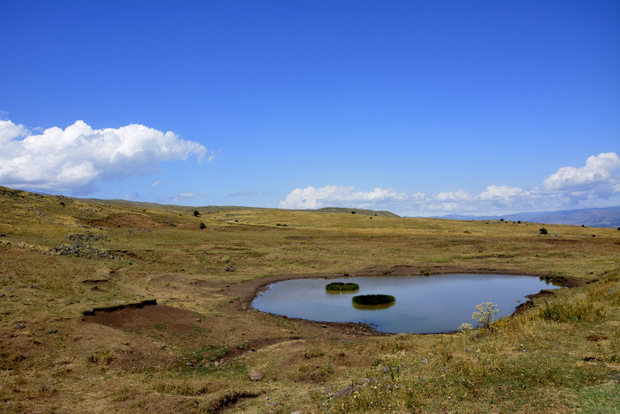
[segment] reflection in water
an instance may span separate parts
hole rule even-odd
[[[491,301],[499,307],[498,319],[510,315],[521,301],[526,301],[525,295],[536,293],[543,289],[552,289],[557,288],[532,276],[456,274],[426,277],[415,276],[405,277],[364,277],[340,278],[332,281],[358,283],[360,295],[397,293],[398,299],[393,305],[383,309],[379,312],[370,312],[351,306],[351,295],[327,293],[325,289],[325,279],[298,279],[279,282],[271,285],[254,300],[253,305],[257,310],[290,317],[329,322],[360,322],[372,325],[380,332],[401,333],[430,333],[454,331],[463,323],[473,323],[471,316],[477,304]]]

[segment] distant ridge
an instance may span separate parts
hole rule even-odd
[[[392,217],[401,217],[389,211],[378,211],[366,209],[351,208],[337,207],[326,207],[310,211],[330,213],[340,213],[357,214],[373,216]]]
[[[523,221],[539,223],[570,225],[583,225],[591,227],[620,227],[620,205],[615,207],[582,209],[547,212],[529,212],[519,213],[497,216],[485,216],[463,215],[454,214],[433,218],[438,218],[458,220],[497,220],[501,219],[515,221]]]
[[[184,211],[198,210],[202,213],[225,211],[252,210],[282,210],[277,208],[263,207],[233,206],[194,206],[174,204],[165,204],[118,199],[77,198],[40,192],[32,192],[25,190],[14,189],[0,185],[0,196],[5,195],[19,195],[23,196],[28,194],[33,195],[51,197],[60,197],[90,203],[98,203],[116,206],[135,208],[157,208],[169,210]],[[354,214],[383,217],[391,217],[396,218],[401,216],[388,211],[378,211],[367,209],[340,207],[324,207],[326,208],[298,210],[296,211],[302,211],[326,213],[337,213]]]

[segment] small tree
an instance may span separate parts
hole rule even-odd
[[[544,228],[540,228],[539,230],[540,234],[544,235],[548,234],[548,233],[547,229],[543,227]]]
[[[193,213],[195,217],[199,217],[200,215],[199,211],[195,210],[194,213]]]
[[[495,320],[495,316],[498,312],[498,305],[491,302],[488,302],[476,305],[477,311],[473,312],[472,317],[473,320],[477,321],[479,325],[483,328],[490,328],[491,323]]]
[[[206,227],[206,226],[202,221],[199,226],[201,230],[205,229]]]

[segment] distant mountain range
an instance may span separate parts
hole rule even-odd
[[[458,220],[500,220],[521,221],[551,224],[576,225],[584,225],[590,227],[620,227],[620,205],[615,207],[568,210],[548,212],[534,212],[518,213],[499,216],[480,216],[452,214],[433,218],[438,218]]]

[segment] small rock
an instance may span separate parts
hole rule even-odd
[[[197,317],[196,322],[202,322],[202,321],[199,317],[198,319]]]
[[[56,329],[51,329],[51,328],[47,330],[48,333],[53,334],[58,333],[58,330]]]
[[[8,236],[4,233],[0,233],[0,237],[5,237]]]
[[[252,381],[259,381],[263,379],[263,376],[261,372],[257,370],[253,369],[249,371],[249,376]]]
[[[322,325],[322,328],[327,328],[327,325]]]
[[[194,366],[194,363],[189,362],[185,364],[187,365],[185,366],[192,367]]]
[[[289,414],[302,414],[302,411],[298,410],[297,411],[293,411]]]
[[[17,323],[15,326],[16,329],[24,329],[26,326],[22,323]]]

